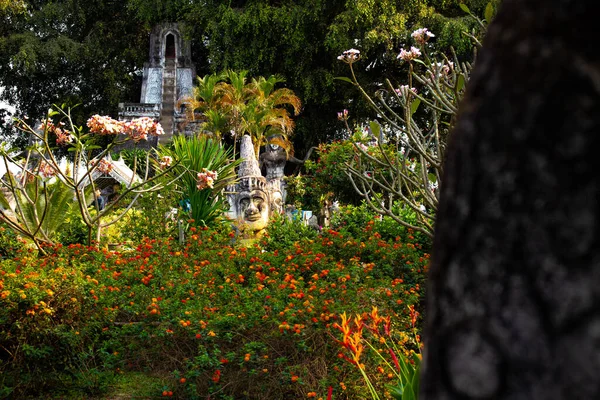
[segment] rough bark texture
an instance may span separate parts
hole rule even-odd
[[[428,294],[425,354],[421,400],[474,399],[552,400],[557,399],[600,399],[600,27],[592,0],[505,0],[486,37],[450,144],[438,216]]]

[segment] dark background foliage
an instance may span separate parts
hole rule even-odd
[[[358,68],[361,82],[370,83],[374,91],[383,78],[399,76],[399,64],[396,59],[399,48],[410,43],[409,33],[415,28],[426,26],[437,34],[435,45],[442,51],[453,45],[461,57],[468,57],[469,41],[461,32],[471,28],[456,0],[386,0],[373,3],[362,0],[352,2],[328,0],[275,1],[259,0],[249,1],[117,0],[67,0],[51,1],[31,0],[26,2],[27,12],[0,9],[0,87],[4,88],[0,98],[15,106],[17,115],[40,118],[52,103],[82,104],[76,110],[76,121],[81,124],[92,112],[116,116],[118,102],[139,101],[143,63],[147,60],[149,32],[156,23],[166,21],[186,22],[185,34],[192,41],[193,55],[199,76],[227,68],[250,70],[250,76],[280,74],[305,104],[297,121],[295,142],[298,155],[304,154],[310,146],[340,138],[341,129],[335,118],[337,111],[347,107],[358,118],[366,116],[366,107],[358,99],[358,94],[349,84],[333,79],[348,74],[347,66],[335,59],[341,52],[352,47],[360,49],[364,59]],[[482,15],[487,0],[464,1],[475,15]],[[1,131],[5,136],[11,132],[4,126]]]

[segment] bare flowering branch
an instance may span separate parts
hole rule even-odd
[[[99,241],[101,229],[114,223],[129,211],[141,193],[162,188],[154,183],[178,164],[171,157],[165,157],[158,163],[160,170],[150,178],[150,154],[146,155],[146,170],[142,179],[133,173],[131,179],[121,191],[113,203],[105,204],[93,198],[97,190],[94,180],[95,173],[109,174],[117,167],[109,154],[115,144],[127,140],[138,141],[163,134],[162,126],[150,118],[139,118],[128,122],[115,120],[106,116],[93,115],[87,122],[89,133],[74,125],[69,110],[50,109],[46,120],[35,130],[23,120],[17,122],[17,128],[34,137],[36,144],[30,148],[25,159],[15,160],[4,147],[0,148],[0,154],[4,172],[0,177],[0,219],[29,239],[43,252],[42,243],[52,243],[54,234],[71,208],[79,209],[83,222],[88,226],[88,245],[92,240],[92,232],[96,230],[96,240]],[[113,136],[113,140],[93,158],[89,156],[94,135]],[[107,216],[128,193],[133,193],[134,197],[120,214],[105,222]],[[51,135],[55,135],[55,141],[58,146],[68,147],[72,155],[70,161],[57,159],[53,151],[54,140]],[[57,123],[50,119],[57,116],[62,120]],[[125,135],[125,139],[116,139],[120,135]],[[134,166],[138,160],[134,157]]]
[[[90,129],[90,132],[101,135],[111,135],[126,134],[129,138],[135,142],[139,142],[141,140],[147,140],[148,136],[159,136],[164,134],[164,130],[159,123],[155,122],[152,118],[146,117],[137,118],[130,121],[119,121],[107,116],[94,115],[87,121],[87,125]]]
[[[344,52],[338,59],[349,64],[352,74],[352,82],[359,90],[379,119],[380,123],[370,123],[366,139],[362,130],[353,134],[348,124],[348,115],[346,111],[338,113],[338,118],[351,133],[355,154],[346,165],[346,171],[354,188],[375,212],[392,218],[399,223],[429,236],[433,236],[433,222],[437,211],[439,189],[443,172],[443,161],[447,142],[472,66],[466,63],[460,64],[453,53],[454,62],[444,55],[430,54],[428,41],[436,36],[425,27],[414,31],[411,35],[417,47],[401,48],[397,58],[409,64],[407,80],[399,85],[392,84],[390,80],[386,80],[386,88],[373,95],[368,94],[356,79],[352,64],[360,59],[360,51],[353,49]]]

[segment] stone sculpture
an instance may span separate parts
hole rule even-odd
[[[240,151],[240,156],[243,160],[240,165],[238,171],[238,181],[234,195],[235,216],[238,220],[239,228],[250,238],[260,237],[267,225],[270,214],[270,197],[266,179],[262,175],[254,151],[253,145],[249,135],[243,136]]]
[[[244,233],[244,237],[253,238],[260,237],[267,225],[270,217],[276,213],[283,215],[286,195],[286,185],[284,179],[284,170],[287,160],[299,164],[305,163],[304,161],[289,157],[283,148],[273,143],[267,145],[265,152],[260,155],[260,165],[256,158],[250,135],[243,135],[240,147],[240,156],[243,160],[238,169],[238,182],[235,186],[227,188],[229,192],[228,199],[230,209],[228,216],[238,221],[238,230]],[[261,166],[265,173],[264,177],[261,171]]]
[[[283,207],[287,193],[286,190],[286,185],[283,179],[284,177],[284,170],[287,160],[287,155],[284,149],[278,145],[274,144],[268,144],[266,147],[265,152],[260,155],[261,166],[265,169],[267,182],[271,195],[271,204],[273,211],[281,214],[283,211]]]

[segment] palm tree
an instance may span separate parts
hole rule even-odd
[[[185,106],[186,118],[189,121],[196,121],[198,113],[203,115],[204,122],[201,126],[201,130],[206,130],[211,132],[219,139],[227,125],[227,120],[222,112],[218,111],[222,107],[219,103],[221,98],[220,91],[220,85],[224,78],[224,74],[216,74],[212,74],[197,78],[197,85],[193,87],[192,95],[182,97],[177,104],[178,107]]]
[[[267,78],[261,77],[255,78],[249,85],[254,98],[246,105],[245,114],[245,130],[252,137],[257,157],[260,147],[269,143],[277,144],[283,147],[288,155],[292,150],[292,145],[290,138],[295,125],[291,117],[287,107],[292,106],[295,115],[299,114],[301,107],[301,102],[291,89],[285,88],[275,89],[276,84],[284,82],[284,79],[276,75],[272,75]]]
[[[180,100],[180,104],[186,104],[187,116],[188,120],[195,120],[195,111],[203,113],[205,121],[202,128],[213,132],[218,137],[228,129],[232,134],[234,141],[233,157],[235,157],[237,140],[246,133],[250,135],[253,141],[257,158],[260,147],[269,143],[274,143],[283,147],[288,154],[293,150],[290,138],[293,131],[294,124],[287,107],[292,107],[295,116],[300,112],[301,100],[289,89],[285,88],[275,89],[276,85],[285,81],[280,76],[272,75],[267,78],[259,77],[247,82],[247,71],[234,72],[230,69],[220,74],[212,74],[198,79],[198,86],[194,88],[193,95]]]
[[[247,104],[252,95],[251,87],[248,86],[246,78],[247,71],[236,72],[232,70],[228,70],[223,73],[224,78],[229,82],[220,82],[217,89],[220,97],[218,105],[221,108],[216,110],[222,112],[227,116],[229,123],[230,130],[233,136],[234,142],[234,150],[233,155],[236,156],[236,144],[238,139],[245,133],[244,114]]]

